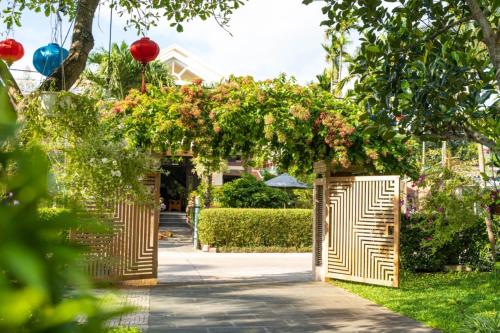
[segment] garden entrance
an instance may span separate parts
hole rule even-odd
[[[313,244],[313,255],[308,257],[312,267],[312,277],[318,280],[333,278],[395,287],[399,287],[399,225],[400,221],[399,194],[399,176],[341,176],[324,171],[319,172],[314,185]],[[114,233],[110,239],[103,237],[91,237],[87,240],[93,246],[96,262],[90,268],[92,275],[101,278],[111,276],[119,280],[158,279],[158,227],[176,221],[166,221],[164,215],[174,215],[185,218],[184,212],[188,190],[198,181],[194,176],[188,159],[182,164],[169,161],[163,164],[164,176],[157,175],[148,179],[151,190],[159,202],[161,194],[167,201],[166,212],[159,213],[160,207],[149,207],[122,202],[117,203],[114,208]],[[192,247],[191,235],[186,233],[181,239],[182,248]],[[176,269],[174,261],[165,265],[163,274]],[[248,263],[248,258],[238,258],[236,262]],[[307,271],[301,270],[303,274],[310,276]],[[189,227],[183,220],[183,228]]]

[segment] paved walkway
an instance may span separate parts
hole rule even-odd
[[[431,332],[431,330],[410,319],[403,317],[376,305],[362,298],[328,284],[310,281],[311,254],[223,254],[198,252],[193,250],[189,241],[185,236],[174,241],[161,242],[159,256],[159,285],[151,289],[150,297],[149,332],[196,333],[267,333],[288,332],[292,333],[327,332]]]

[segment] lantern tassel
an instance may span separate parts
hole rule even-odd
[[[143,94],[146,92],[145,79],[145,74],[146,64],[144,63],[142,67],[142,86],[141,90]]]

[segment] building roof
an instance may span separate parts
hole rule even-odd
[[[201,79],[206,84],[217,83],[223,79],[223,75],[222,75],[203,62],[184,48],[176,44],[173,44],[168,47],[161,50],[157,59],[167,64],[171,69],[171,74],[175,77],[176,84],[181,85],[188,84],[197,79]]]

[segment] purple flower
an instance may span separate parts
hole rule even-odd
[[[427,241],[431,241],[433,238],[430,236],[429,236],[425,238]]]
[[[423,175],[420,175],[416,183],[418,184],[416,185],[418,185],[422,184],[425,180],[426,178],[425,174],[421,174]]]
[[[439,213],[443,213],[444,212],[444,208],[440,207],[438,207],[437,210]]]

